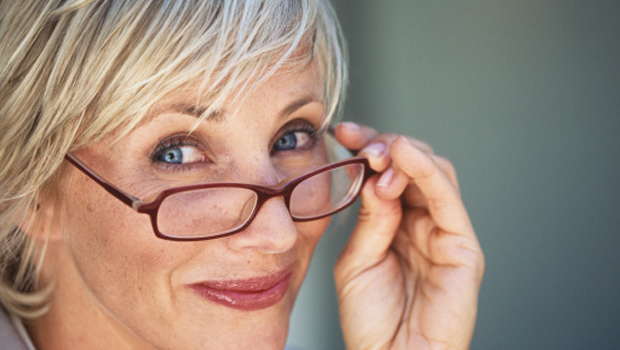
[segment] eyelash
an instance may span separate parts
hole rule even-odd
[[[159,142],[151,153],[150,158],[152,163],[158,164],[164,167],[177,169],[184,170],[190,168],[196,164],[168,164],[161,162],[158,158],[165,152],[171,149],[176,148],[191,146],[201,150],[202,148],[197,140],[186,135],[174,135]]]
[[[317,130],[314,126],[306,122],[298,124],[292,125],[286,129],[281,132],[276,139],[277,140],[286,135],[290,133],[300,132],[304,132],[308,134],[310,140],[309,144],[302,149],[298,149],[286,151],[287,152],[303,151],[314,147],[321,134],[321,130]],[[278,152],[284,152],[282,151],[278,151],[272,150],[271,153]]]

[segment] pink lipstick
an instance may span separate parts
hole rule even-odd
[[[234,280],[223,280],[207,281],[189,285],[195,292],[206,299],[228,307],[246,311],[263,309],[274,305],[283,299],[288,289],[292,270],[288,268],[274,274],[255,278]]]

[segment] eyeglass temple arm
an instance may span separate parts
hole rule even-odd
[[[65,159],[89,177],[94,181],[100,185],[108,192],[119,199],[121,201],[135,210],[137,210],[139,205],[142,204],[142,200],[141,200],[126,193],[110,183],[104,179],[80,161],[69,154],[65,154]]]

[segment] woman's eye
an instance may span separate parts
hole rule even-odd
[[[178,136],[160,142],[151,157],[152,161],[166,165],[189,165],[206,161],[207,159],[205,155],[201,150],[198,143],[194,140]]]
[[[199,150],[192,146],[182,146],[180,147],[175,147],[166,149],[160,152],[156,158],[159,161],[170,164],[183,164],[194,163],[204,161],[205,158]]]
[[[297,131],[291,132],[285,134],[278,139],[273,146],[275,151],[280,151],[293,150],[297,148],[302,148],[308,146],[312,139],[310,132],[304,131]]]

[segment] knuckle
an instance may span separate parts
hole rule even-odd
[[[450,160],[444,157],[440,156],[436,156],[435,155],[434,160],[438,167],[454,182],[456,182],[457,176],[456,168]]]
[[[416,169],[417,173],[415,177],[421,180],[424,180],[429,179],[435,176],[441,172],[440,168],[438,167],[432,166],[434,167],[428,167],[420,168]]]
[[[455,172],[455,168],[453,164],[448,158],[441,156],[435,156],[435,159],[436,161],[442,168],[451,172]]]

